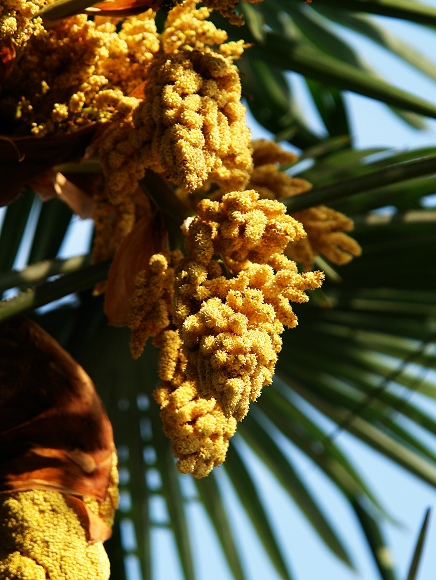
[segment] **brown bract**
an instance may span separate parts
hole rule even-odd
[[[109,324],[116,326],[123,326],[127,324],[130,310],[130,297],[135,286],[135,278],[140,271],[147,267],[152,254],[167,250],[168,244],[167,236],[160,214],[145,214],[138,222],[122,243],[115,256],[109,272],[108,282],[105,299],[105,310]]]
[[[0,206],[9,205],[20,193],[24,186],[44,173],[55,165],[82,157],[88,145],[99,127],[98,122],[73,132],[39,138],[35,137],[15,137],[7,135],[0,135],[0,182],[2,186],[0,194]]]
[[[31,181],[29,184],[33,191],[38,194],[42,201],[47,201],[53,198],[58,198],[65,202],[76,215],[83,219],[90,218],[93,214],[95,206],[94,200],[86,190],[79,187],[69,180],[62,173],[50,170],[43,175]]]
[[[85,12],[90,15],[94,15],[114,17],[122,17],[139,14],[149,9],[158,10],[163,4],[162,0],[115,0],[111,1],[105,1],[94,5],[86,9]]]
[[[11,39],[6,38],[0,40],[0,89],[1,91],[1,86],[8,76],[12,67],[16,54],[16,50],[14,45]]]
[[[59,344],[35,323],[25,318],[4,323],[0,330],[0,380],[2,387],[0,394],[0,492],[35,490],[48,490],[77,495],[88,495],[104,501],[109,482],[114,446],[112,428],[101,401],[95,390],[93,383],[83,369],[61,348]]]

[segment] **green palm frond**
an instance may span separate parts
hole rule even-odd
[[[413,554],[412,560],[408,571],[407,580],[415,580],[417,576],[422,554],[423,547],[426,539],[431,512],[431,508],[427,508],[421,527],[415,548]]]
[[[341,34],[341,30],[354,31],[389,54],[394,55],[430,80],[436,79],[436,64],[409,44],[406,39],[395,36],[376,21],[373,15],[384,15],[413,22],[428,30],[436,23],[436,9],[417,2],[343,1],[317,0],[309,4],[299,0],[274,0],[257,5],[242,5],[248,28],[243,32],[244,38],[253,45],[240,62],[247,103],[257,121],[267,129],[303,149],[313,145],[324,137],[310,129],[306,112],[311,109],[306,103],[297,101],[292,86],[292,72],[301,74],[309,90],[308,94],[324,125],[325,132],[329,137],[350,134],[348,107],[341,91],[349,90],[386,103],[397,116],[414,128],[421,129],[426,126],[423,116],[435,117],[434,105],[417,96],[387,83],[376,70],[376,64],[362,57]],[[241,37],[241,31],[230,29],[235,39]]]

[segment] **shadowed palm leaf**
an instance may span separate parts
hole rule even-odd
[[[245,53],[240,65],[247,102],[257,121],[274,134],[303,149],[320,141],[324,137],[310,130],[306,111],[310,111],[309,103],[298,102],[293,85],[294,75],[286,73],[291,71],[302,74],[308,91],[329,136],[350,135],[348,108],[341,91],[345,89],[388,103],[395,114],[414,127],[421,128],[426,124],[420,115],[435,117],[436,111],[434,105],[390,85],[376,71],[374,65],[361,57],[342,35],[342,31],[354,31],[398,57],[432,80],[436,79],[436,65],[409,45],[386,30],[364,12],[408,19],[429,28],[436,23],[436,9],[417,3],[403,2],[400,10],[395,2],[339,2],[320,0],[307,4],[298,0],[275,0],[259,5],[244,5],[247,28],[242,35],[254,47]],[[241,30],[230,31],[234,38],[241,37]]]

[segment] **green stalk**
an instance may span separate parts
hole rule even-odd
[[[21,293],[15,297],[0,303],[0,323],[29,311],[31,311],[70,294],[76,292],[86,289],[107,278],[108,273],[111,262],[107,261],[97,264],[83,267],[73,272],[67,274],[53,281],[43,283],[38,286],[29,289]]]
[[[423,224],[436,222],[436,211],[432,210],[412,210],[405,212],[400,212],[388,215],[370,213],[364,216],[360,215],[352,218],[356,227],[360,225],[371,226],[384,226],[388,224],[400,223],[415,224]]]
[[[61,274],[65,274],[77,271],[81,267],[90,265],[90,255],[87,254],[67,259],[61,259],[57,258],[49,260],[45,260],[28,266],[22,270],[12,270],[4,272],[0,274],[0,292],[12,288],[26,288],[46,281],[49,277]]]
[[[101,173],[101,165],[95,160],[88,160],[90,161],[72,162],[67,162],[63,164],[56,165],[53,170],[64,174],[69,173],[80,174],[97,173]]]
[[[185,219],[194,215],[194,214],[180,199],[176,194],[166,179],[160,175],[148,169],[145,176],[140,182],[142,188],[162,214],[168,232],[171,249],[183,249],[184,245],[184,237],[180,229]]]
[[[436,155],[431,155],[421,159],[392,165],[366,175],[351,179],[346,180],[330,185],[313,189],[303,194],[281,200],[287,206],[289,214],[291,213],[360,193],[367,192],[389,185],[417,177],[434,174],[436,173]]]

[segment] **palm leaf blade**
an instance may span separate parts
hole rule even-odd
[[[217,481],[217,477],[213,471],[212,476],[199,480],[194,480],[199,493],[199,497],[213,523],[214,529],[218,536],[224,554],[235,578],[243,580],[246,578],[236,546],[237,546],[229,520],[223,495]]]
[[[369,18],[362,14],[356,14],[339,11],[317,6],[317,11],[319,11],[324,15],[349,29],[351,29],[369,38],[382,47],[397,55],[413,67],[429,77],[436,80],[436,65],[424,55],[416,50],[402,38],[399,38]]]
[[[407,580],[415,580],[417,576],[419,565],[421,561],[422,553],[423,548],[426,536],[428,532],[429,520],[430,520],[431,508],[428,508],[426,511],[417,540],[409,570],[408,569]]]
[[[286,580],[292,577],[289,571],[281,550],[277,542],[275,532],[272,527],[266,514],[258,493],[249,472],[244,464],[239,452],[234,445],[229,447],[226,463],[226,472],[229,476],[235,490],[239,497],[241,503],[250,518],[257,533],[272,563],[276,569],[280,577]]]
[[[253,412],[252,416],[246,418],[241,428],[242,436],[250,446],[269,468],[293,498],[296,504],[302,511],[325,543],[335,555],[352,568],[350,557],[336,533],[322,512],[314,497],[312,496],[304,482],[298,475],[289,460],[262,424],[262,416],[257,412]]]
[[[430,103],[425,101],[391,85],[357,68],[323,53],[304,42],[291,41],[273,32],[266,33],[265,43],[261,45],[255,45],[251,50],[250,57],[259,59],[270,64],[287,70],[291,70],[342,90],[349,90],[381,101],[387,104],[411,111],[429,117],[436,118],[436,107]],[[247,38],[248,41],[253,42],[254,38]]]
[[[392,557],[386,543],[379,525],[375,518],[370,512],[365,503],[361,498],[356,498],[353,503],[354,510],[365,532],[365,536],[378,569],[383,580],[395,580],[396,576],[392,563]]]
[[[327,5],[333,5],[337,8],[341,8],[349,11],[366,12],[386,16],[403,19],[426,25],[434,25],[436,22],[436,9],[419,2],[410,2],[407,0],[321,0]]]
[[[34,201],[34,195],[26,194],[21,196],[11,205],[7,207],[1,230],[0,239],[0,271],[11,270],[22,242],[26,227]]]

